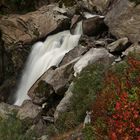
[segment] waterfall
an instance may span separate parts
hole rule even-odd
[[[19,86],[16,93],[16,100],[14,104],[20,106],[24,100],[29,99],[29,96],[27,95],[28,91],[31,87],[42,74],[48,69],[52,66],[58,66],[58,65],[61,61],[66,53],[68,52],[76,46],[78,45],[79,39],[82,33],[82,22],[79,22],[75,30],[75,35],[71,35],[70,32],[71,31],[64,31],[48,37],[47,38],[43,44],[43,42],[39,42],[34,45],[33,46],[25,67],[24,71],[23,72]]]
[[[83,34],[82,21],[81,21],[79,22],[78,22],[76,27],[74,31],[74,34]]]

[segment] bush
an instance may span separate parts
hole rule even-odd
[[[124,62],[114,66],[109,70],[106,72],[104,82],[104,87],[99,95],[93,105],[93,127],[97,129],[94,130],[99,133],[101,135],[108,135],[109,139],[112,140],[120,139],[121,140],[127,139],[130,140],[134,139],[138,140],[140,139],[139,135],[140,131],[140,115],[139,117],[140,111],[140,59],[139,54],[137,55],[135,54],[134,56],[132,55],[127,58]],[[101,125],[101,126],[96,124],[97,120],[101,117],[102,117],[102,123],[105,123]],[[102,131],[103,126],[106,126],[106,131]]]
[[[74,81],[74,86],[73,91],[72,91],[74,95],[73,96],[71,99],[71,107],[69,111],[62,114],[59,118],[59,120],[57,120],[56,125],[59,130],[59,131],[63,132],[67,130],[71,129],[78,125],[85,120],[84,119],[84,118],[86,114],[86,111],[90,109],[92,103],[95,99],[97,94],[101,89],[102,87],[102,83],[104,71],[104,67],[102,65],[98,64],[99,65],[91,65],[85,68],[81,73]]]
[[[82,131],[84,140],[97,140],[96,137],[93,132],[94,130],[92,126],[90,125],[86,125],[86,126]]]
[[[26,133],[28,126],[27,126],[20,121],[20,120],[15,117],[15,115],[8,115],[10,116],[6,119],[0,120],[0,140],[32,140],[34,139],[33,134],[32,132],[28,133],[28,134]]]

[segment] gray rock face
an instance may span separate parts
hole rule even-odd
[[[55,122],[59,117],[59,115],[63,113],[69,109],[70,107],[70,100],[73,95],[72,91],[73,85],[72,83],[69,88],[66,92],[64,97],[60,102],[56,108],[54,115]]]
[[[73,71],[74,73],[73,67],[76,62],[79,59],[77,58],[67,64],[55,69],[56,70],[49,70],[41,76],[41,77],[32,87],[29,91],[28,94],[31,98],[33,102],[38,103],[36,104],[41,104],[40,99],[45,97],[45,101],[52,93],[52,89],[53,89],[54,93],[61,96],[61,95],[65,95],[64,94],[67,89],[69,85],[70,80],[71,82]],[[37,90],[35,89],[39,88],[38,86],[42,80],[43,81],[49,86],[53,88],[50,88],[51,90],[50,90],[46,87],[47,88],[45,92],[46,94],[46,96],[41,96],[42,94],[42,92],[40,92],[40,97],[36,92]]]
[[[109,51],[109,52],[113,53],[114,52],[120,52],[125,51],[126,48],[127,50],[128,45],[127,47],[128,39],[129,38],[124,37],[126,38],[122,38],[108,45],[107,48]]]
[[[16,112],[20,109],[16,106],[11,105],[4,103],[0,103],[0,118],[4,119],[8,117],[9,114],[13,114],[13,112]]]
[[[88,51],[88,48],[80,45],[79,45],[67,53],[65,55],[60,64],[60,66],[64,65],[68,63],[76,58],[80,57],[80,56]]]
[[[118,0],[116,1],[115,1],[107,14],[105,19],[105,23],[108,25],[110,32],[118,38],[127,37],[131,42],[135,42],[140,41],[140,34],[139,36],[140,30],[140,5],[134,6],[136,5],[128,0]]]
[[[85,68],[87,65],[92,64],[99,62],[101,62],[103,64],[108,65],[112,63],[114,61],[115,57],[109,53],[106,49],[102,48],[91,48],[87,53],[80,58],[80,59],[74,66],[75,75],[81,72],[83,68]]]
[[[21,120],[29,119],[34,120],[39,114],[42,110],[41,107],[38,106],[33,104],[31,101],[27,100],[25,101],[24,101],[17,114],[17,117]]]
[[[49,6],[45,6],[34,12],[31,12],[24,15],[13,15],[6,17],[1,18],[0,23],[0,29],[2,33],[2,40],[3,40],[7,50],[15,47],[15,45],[19,43],[26,44],[27,44],[39,39],[40,38],[44,37],[48,34],[57,29],[65,22],[70,20],[66,17],[62,15],[55,10],[56,6],[54,5],[47,5]],[[64,26],[63,28],[65,28]]]

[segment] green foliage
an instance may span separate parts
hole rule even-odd
[[[76,119],[76,115],[72,110],[69,112],[62,113],[56,123],[56,126],[59,132],[62,133],[70,129],[75,128],[75,126],[77,126],[79,124]]]
[[[107,126],[102,117],[101,117],[97,118],[97,120],[95,122],[95,126],[98,128],[100,128],[100,131],[107,133]]]
[[[84,69],[77,79],[75,81],[74,87],[73,91],[74,95],[71,100],[72,104],[72,108],[77,116],[77,121],[82,122],[85,115],[85,113],[89,108],[94,100],[95,100],[97,93],[101,90],[103,85],[102,84],[104,72],[104,68],[103,65],[97,64],[99,65],[91,65]]]
[[[57,134],[57,130],[55,126],[52,124],[51,124],[47,127],[46,132],[46,134],[50,137],[51,137]]]
[[[15,115],[8,115],[10,116],[6,119],[0,120],[0,140],[33,140],[33,133],[31,132],[27,134],[26,132],[28,127],[29,126],[27,126],[20,121],[20,120],[15,117]]]
[[[101,136],[106,136],[112,140],[121,138],[124,139],[139,139],[138,134],[140,131],[140,117],[139,115],[140,111],[139,106],[140,108],[140,54],[132,54],[126,58],[125,62],[117,64],[112,67],[107,71],[106,72],[104,79],[104,86],[99,95],[99,96],[93,104],[93,126],[98,134],[103,135]],[[102,117],[103,121],[100,120],[100,117]]]
[[[104,67],[102,65],[98,64],[99,65],[91,65],[85,68],[81,73],[74,81],[74,86],[73,91],[72,91],[74,95],[73,96],[71,99],[71,107],[69,111],[69,112],[62,113],[62,114],[59,118],[59,120],[57,120],[56,125],[59,131],[63,132],[67,130],[71,129],[83,122],[85,115],[86,115],[85,112],[91,108],[88,107],[90,107],[92,103],[95,99],[97,94],[100,90],[102,87],[102,83],[104,71]]]
[[[93,132],[94,132],[93,126],[89,125],[86,125],[84,129],[83,130],[83,134],[84,140],[96,140],[96,137]]]

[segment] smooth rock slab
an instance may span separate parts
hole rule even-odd
[[[74,65],[75,76],[81,72],[83,68],[85,68],[87,65],[96,63],[97,62],[101,62],[101,63],[106,65],[111,64],[114,60],[116,58],[105,49],[103,48],[91,48],[86,54],[82,56],[78,62]]]

